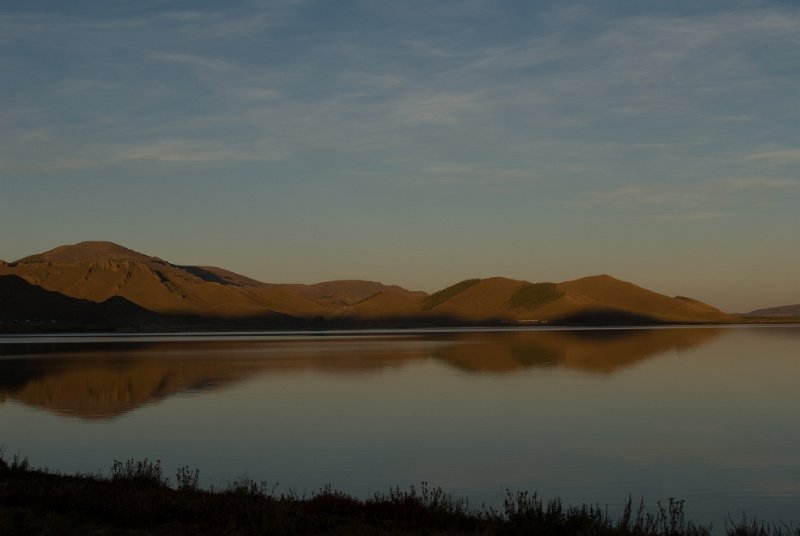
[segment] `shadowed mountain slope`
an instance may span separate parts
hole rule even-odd
[[[188,272],[207,282],[218,283],[224,285],[230,285],[242,287],[261,287],[266,286],[266,284],[239,274],[221,268],[209,266],[179,266],[177,267]]]
[[[683,297],[671,298],[606,275],[595,276],[559,283],[534,283],[500,277],[464,280],[431,295],[373,281],[353,280],[331,281],[309,285],[264,283],[219,267],[175,265],[156,257],[148,256],[110,242],[82,242],[34,255],[0,266],[0,275],[17,275],[32,285],[72,298],[98,303],[117,297],[164,316],[235,320],[278,318],[343,326],[415,324],[567,323],[598,324],[736,322],[736,318],[701,302]]]
[[[72,298],[57,292],[49,291],[30,283],[17,275],[0,275],[0,321],[30,321],[48,322],[52,320],[74,322],[101,322],[109,324],[121,324],[134,321],[146,321],[154,319],[157,315],[119,296],[114,296],[100,303]]]

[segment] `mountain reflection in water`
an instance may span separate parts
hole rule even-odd
[[[467,332],[440,332],[362,336],[262,338],[256,340],[207,337],[196,340],[95,342],[83,337],[77,342],[48,342],[0,345],[0,403],[11,398],[27,405],[86,420],[112,419],[147,404],[154,404],[176,394],[222,389],[257,375],[298,373],[309,370],[331,374],[357,375],[390,367],[399,367],[414,361],[432,359],[467,373],[506,374],[538,367],[563,367],[596,374],[610,374],[667,351],[679,351],[708,343],[722,332],[718,328],[690,329],[640,329]]]

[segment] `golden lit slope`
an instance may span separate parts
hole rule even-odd
[[[87,241],[76,244],[60,246],[46,252],[26,257],[15,262],[15,264],[23,264],[47,262],[54,264],[70,265],[110,259],[133,259],[141,261],[151,259],[149,257],[114,243],[105,241]]]
[[[345,310],[340,311],[339,315],[349,317],[355,320],[393,319],[395,320],[419,317],[421,309],[421,303],[427,294],[416,292],[411,292],[401,288],[390,287],[379,293],[353,305]]]
[[[71,246],[62,246],[51,251],[29,257],[2,268],[3,272],[18,275],[33,284],[75,298],[101,302],[113,296],[121,296],[147,309],[161,313],[224,317],[237,317],[267,315],[274,313],[293,314],[320,310],[319,306],[294,292],[284,288],[274,290],[264,286],[245,286],[240,283],[248,278],[222,270],[215,275],[222,282],[210,281],[209,270],[179,267],[157,258],[148,256],[108,242],[84,242]]]
[[[475,321],[482,319],[503,319],[513,317],[509,305],[512,298],[525,282],[501,277],[490,278],[477,280],[445,301],[424,312],[429,316],[436,316]]]

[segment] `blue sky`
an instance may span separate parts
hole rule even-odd
[[[605,272],[661,292],[694,296],[733,312],[800,301],[798,232],[800,220],[800,6],[794,2],[724,1],[717,2],[343,1],[138,2],[4,0],[0,10],[0,256],[5,261],[81,240],[109,240],[178,263],[219,265],[268,282],[311,282],[342,278],[365,278],[431,291],[464,278],[499,275],[536,281],[557,281]]]

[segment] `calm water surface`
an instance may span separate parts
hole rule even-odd
[[[0,337],[0,445],[27,456],[34,465],[65,471],[108,472],[113,460],[159,458],[170,475],[181,464],[199,468],[204,485],[222,486],[242,476],[278,485],[277,491],[313,492],[325,484],[360,496],[426,481],[478,503],[499,504],[506,489],[536,491],[543,497],[559,496],[570,503],[602,503],[615,512],[629,493],[652,505],[671,496],[686,499],[689,518],[722,527],[728,515],[738,520],[742,511],[764,520],[800,522],[800,328],[794,327],[386,332],[349,334]]]

